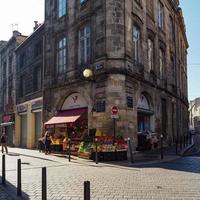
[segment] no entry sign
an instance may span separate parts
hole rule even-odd
[[[118,113],[118,107],[116,106],[112,106],[111,111],[112,115],[117,115]]]

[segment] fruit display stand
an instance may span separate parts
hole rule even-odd
[[[93,141],[94,137],[87,135],[85,135],[82,142],[80,144],[78,152],[78,157],[87,159],[91,159],[92,150],[93,146]]]
[[[91,158],[94,160],[95,158],[95,145],[97,145],[98,157],[99,161],[104,161],[127,160],[127,152],[128,146],[125,140],[122,138],[121,137],[116,139],[114,145],[113,142],[113,137],[98,137],[97,142],[97,144],[93,144],[93,150]]]

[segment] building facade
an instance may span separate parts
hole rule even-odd
[[[44,25],[39,25],[36,21],[35,24],[34,31],[16,50],[16,69],[17,73],[16,78],[16,99],[15,122],[15,145],[18,146],[28,148],[33,148],[37,147],[38,140],[41,136],[42,128],[42,106],[43,102],[42,93],[42,87],[43,65],[43,43],[44,29]]]
[[[16,92],[15,84],[16,76],[16,61],[15,50],[19,44],[20,45],[26,38],[26,36],[23,36],[20,32],[16,31],[13,31],[13,34],[9,41],[0,42],[0,99],[0,112],[1,132],[3,128],[4,129],[8,137],[8,143],[9,145],[13,145],[15,141],[14,140],[15,131],[14,127],[15,121],[14,111],[16,100],[15,102]]]
[[[190,130],[197,132],[200,132],[200,98],[197,98],[191,101],[190,102],[189,106],[190,118]]]
[[[186,38],[184,21],[178,0],[157,0],[153,1],[139,0],[128,0],[124,1],[118,0],[85,0],[69,1],[63,0],[59,1],[47,0],[45,4],[45,26],[44,89],[43,98],[44,114],[43,121],[45,122],[61,110],[69,110],[75,108],[87,107],[88,129],[100,129],[107,135],[113,135],[114,124],[111,115],[111,106],[117,106],[119,110],[115,124],[116,134],[132,138],[136,148],[138,141],[138,132],[149,131],[164,135],[165,141],[169,143],[182,140],[187,136],[188,124],[187,78],[187,68],[186,61],[188,44]],[[82,75],[85,68],[90,68],[93,74],[92,80],[88,81]],[[74,102],[69,103],[69,99],[81,99],[79,105]]]

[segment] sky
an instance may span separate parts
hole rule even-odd
[[[13,28],[16,29],[24,35],[29,35],[33,32],[34,22],[34,21],[38,21],[40,23],[44,22],[44,0],[0,0],[0,40],[8,40],[12,35]],[[18,24],[18,28],[17,26],[12,27],[12,24]]]
[[[194,98],[200,97],[200,0],[180,0],[181,7],[183,11],[183,14],[185,21],[187,38],[189,43],[188,55],[187,60],[188,58],[188,99],[191,100],[196,99]]]
[[[44,22],[44,0],[0,0],[0,40],[8,40],[12,35],[12,30],[16,29],[24,35],[29,35],[33,32],[34,21],[39,21],[39,23]],[[188,55],[188,95],[189,101],[200,96],[200,39],[198,39],[200,35],[200,0],[180,0],[180,4],[183,10],[183,15],[185,19],[186,28],[187,36],[189,44]],[[12,27],[12,24],[17,24],[18,26]]]

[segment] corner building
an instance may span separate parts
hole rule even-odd
[[[188,44],[186,38],[184,21],[178,0],[124,0],[61,0],[57,1],[51,0],[45,0],[45,26],[44,89],[43,98],[44,102],[43,109],[44,114],[43,121],[45,122],[62,110],[70,110],[82,108],[86,109],[88,129],[96,128],[111,136],[113,135],[113,120],[111,116],[111,107],[115,105],[119,110],[119,117],[116,121],[116,134],[132,138],[136,148],[138,141],[137,132],[148,130],[164,135],[165,142],[172,143],[177,139],[183,141],[187,134],[188,118],[187,83],[187,71],[186,60]],[[92,80],[86,80],[82,75],[85,68],[90,68],[93,72]]]

